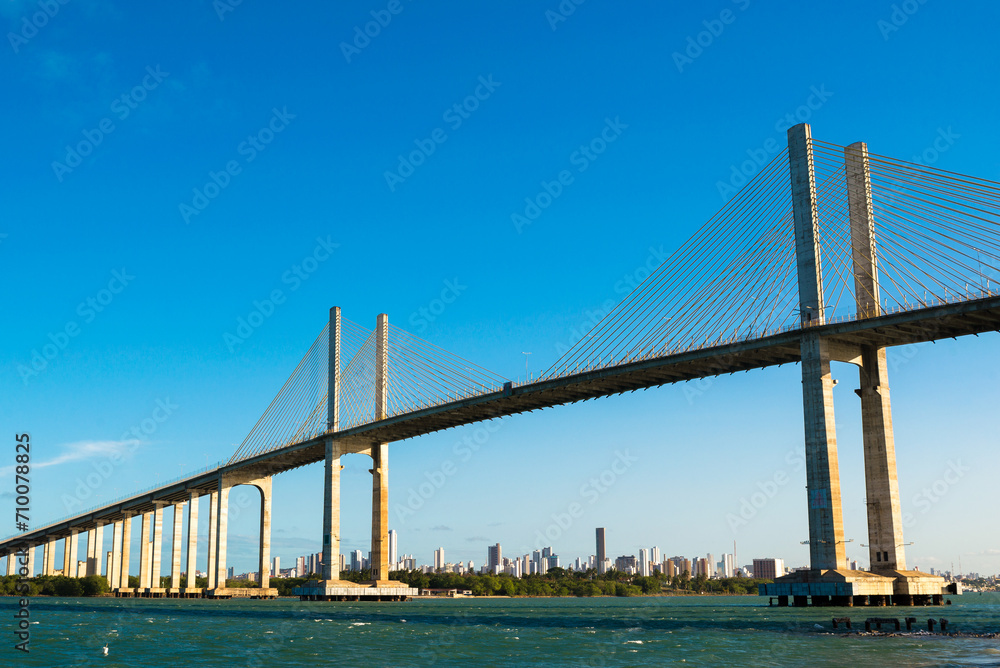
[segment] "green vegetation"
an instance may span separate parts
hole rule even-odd
[[[448,589],[469,590],[476,596],[617,596],[707,594],[757,594],[757,585],[771,580],[758,580],[741,577],[711,580],[702,576],[692,579],[687,573],[671,578],[660,575],[645,577],[612,570],[599,576],[594,570],[579,572],[553,567],[544,575],[530,575],[517,578],[508,575],[436,573],[426,574],[416,570],[391,572],[390,578],[423,589]],[[60,576],[39,576],[27,581],[28,592],[17,592],[16,587],[19,580],[17,576],[0,577],[0,595],[100,596],[110,592],[105,576],[74,578]],[[313,574],[304,578],[270,578],[270,586],[276,588],[280,596],[294,596],[293,589],[319,577]],[[371,580],[369,571],[345,571],[341,573],[341,580],[363,583]],[[228,579],[225,586],[231,588],[256,588],[260,585],[254,581]],[[138,576],[129,576],[129,587],[138,588]],[[170,577],[162,577],[160,585],[164,588],[170,588]],[[206,578],[197,578],[196,585],[203,588],[207,586]]]
[[[517,578],[508,575],[439,573],[427,574],[417,571],[397,571],[390,574],[391,579],[401,581],[418,588],[471,590],[473,595],[532,596],[624,596],[703,593],[710,594],[757,594],[757,584],[771,581],[745,578],[708,579],[703,576],[693,579],[686,573],[670,578],[659,574],[647,577],[612,570],[599,576],[593,569],[583,572],[572,571],[561,568],[552,568],[544,575],[530,575]],[[363,583],[371,578],[367,571],[342,573],[341,579]]]
[[[19,576],[6,576],[0,577],[0,595],[17,596],[37,596],[42,595],[75,597],[80,596],[97,596],[110,593],[110,589],[104,576],[90,576],[79,578],[74,578],[62,576],[46,576],[40,575],[26,582],[28,591],[19,591],[17,587],[19,580]]]

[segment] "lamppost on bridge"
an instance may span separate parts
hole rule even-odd
[[[526,352],[522,351],[522,354],[525,355],[525,382],[527,382],[528,378],[528,356],[532,354],[532,352]]]

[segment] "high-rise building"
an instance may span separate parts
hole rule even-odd
[[[443,569],[445,564],[444,552],[444,548],[440,547],[434,551],[434,570],[437,571]]]
[[[390,570],[395,570],[397,566],[397,534],[395,530],[389,530],[388,535],[388,559]]]
[[[280,557],[276,556],[273,559],[272,577],[279,577],[280,569]]]
[[[757,579],[774,579],[784,575],[784,564],[782,559],[773,558],[755,559],[753,561],[753,577]]]
[[[708,553],[706,559],[707,564],[707,568],[706,577],[714,577],[715,575],[716,565],[714,560],[714,556],[712,553]]]
[[[607,558],[606,551],[606,539],[605,528],[596,528],[596,556],[598,572],[602,573],[606,572],[605,562]]]
[[[500,543],[488,547],[488,554],[487,567],[491,570],[498,566],[502,566],[502,551]]]
[[[655,564],[659,564],[661,561],[661,556],[660,549],[656,546],[651,548],[650,556],[650,560]]]
[[[678,575],[677,570],[676,563],[672,560],[667,559],[663,562],[665,565],[665,569],[663,572],[669,577],[673,577]]]
[[[305,576],[306,565],[305,564],[305,556],[299,556],[296,560],[296,566],[295,568],[297,577],[301,577]]]
[[[615,561],[615,570],[626,573],[635,574],[638,570],[638,563],[636,557],[633,555],[624,555],[619,557]]]
[[[722,577],[730,578],[735,576],[735,556],[732,554],[723,553],[720,570]]]
[[[355,572],[360,571],[364,569],[364,559],[361,550],[355,550],[351,552],[351,559],[350,570]]]
[[[649,556],[646,548],[640,548],[638,560],[638,573],[645,577],[649,575]]]

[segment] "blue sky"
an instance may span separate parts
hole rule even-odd
[[[815,137],[842,144],[865,139],[875,152],[1000,181],[995,3],[820,2],[781,6],[751,0],[688,4],[531,1],[509,3],[337,2],[276,9],[262,2],[178,2],[140,5],[74,0],[43,17],[38,3],[2,0],[5,161],[0,247],[4,325],[0,333],[0,425],[13,464],[13,433],[31,432],[33,523],[68,514],[67,498],[115,452],[124,456],[81,503],[87,507],[230,457],[321,329],[331,305],[370,328],[381,311],[391,322],[509,378],[524,374],[525,350],[533,373],[548,367],[582,327],[723,205],[734,166],[783,144],[788,114],[812,123]],[[445,546],[447,558],[483,562],[489,542],[517,555],[535,547],[541,531],[564,559],[593,553],[593,527],[606,526],[613,556],[657,544],[667,555],[721,554],[738,542],[739,561],[776,555],[797,566],[807,562],[799,368],[788,366],[508,418],[467,461],[456,456],[455,443],[486,434],[476,425],[392,446],[390,507],[401,504],[450,459],[458,468],[412,515],[395,513],[401,551],[429,564],[434,547]],[[1000,544],[992,525],[1000,493],[992,481],[996,460],[997,334],[889,352],[899,471],[911,565],[1000,573]],[[311,466],[275,478],[272,553],[284,561],[320,548],[322,466]],[[856,370],[836,364],[838,437],[849,557],[867,559]],[[342,550],[369,549],[369,459],[346,458]],[[230,525],[230,563],[242,571],[255,563],[257,497],[244,487],[246,509]],[[286,299],[244,342],[234,344],[225,336],[275,289]],[[511,221],[563,169],[573,180],[529,226]],[[631,463],[597,495],[584,488],[621,456]],[[729,521],[761,489],[773,492],[744,525]],[[599,156],[577,152],[609,126],[615,138]],[[35,351],[50,343],[60,349],[37,373],[26,374]],[[445,290],[457,298],[431,319],[421,316]],[[574,501],[586,511],[564,529],[557,520]],[[954,138],[943,151],[932,149],[941,132]],[[411,171],[399,158],[422,152]],[[5,491],[13,477],[0,461]]]

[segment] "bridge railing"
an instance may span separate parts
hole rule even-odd
[[[867,319],[872,316],[862,316],[855,312],[828,317],[821,323],[803,324],[797,322],[764,331],[726,337],[703,343],[691,343],[686,346],[676,346],[668,350],[647,352],[643,354],[605,364],[601,358],[586,366],[560,370],[556,373],[536,379],[512,383],[516,387],[523,387],[539,381],[561,378],[591,371],[597,371],[627,364],[661,358],[733,344],[757,340],[787,332],[808,328]],[[987,298],[996,297],[999,293],[987,285],[980,289],[972,290],[967,288],[965,293],[949,294],[941,298],[930,298],[914,303],[905,302],[896,306],[884,306],[879,315],[883,316]]]

